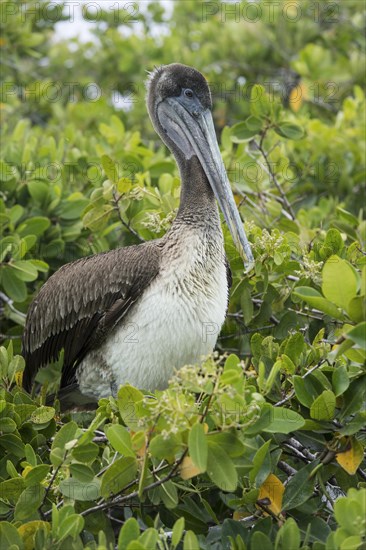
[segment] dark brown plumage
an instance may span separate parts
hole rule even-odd
[[[40,367],[58,358],[60,351],[64,348],[64,364],[62,373],[61,388],[75,383],[75,369],[89,351],[102,343],[106,336],[123,317],[148,285],[158,274],[161,249],[157,240],[139,245],[122,248],[80,259],[61,267],[43,286],[29,309],[22,342],[23,346],[23,353],[26,363],[23,379],[24,388],[30,391],[34,377]]]

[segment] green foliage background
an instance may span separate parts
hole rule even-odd
[[[235,3],[176,1],[166,13],[159,1],[119,5],[114,11],[100,3],[97,12],[84,9],[84,19],[96,19],[89,42],[58,38],[56,21],[68,18],[69,9],[47,1],[1,1],[2,49],[0,203],[1,354],[0,423],[0,548],[21,548],[216,549],[353,549],[365,547],[365,300],[366,278],[365,255],[366,226],[363,214],[365,167],[364,35],[365,7],[363,1],[331,2],[240,2]],[[20,338],[28,305],[44,281],[64,263],[89,254],[162,236],[172,223],[179,201],[180,184],[175,162],[153,132],[144,103],[146,69],[176,61],[195,66],[205,74],[213,91],[215,121],[223,156],[256,258],[255,269],[246,276],[225,227],[226,247],[234,277],[228,317],[217,344],[218,355],[196,368],[183,368],[166,391],[150,395],[125,385],[116,398],[104,399],[92,417],[60,416],[56,408],[44,406],[46,389],[55,390],[61,362],[38,376],[45,389],[33,398],[21,390]]]

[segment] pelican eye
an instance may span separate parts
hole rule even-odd
[[[188,99],[192,99],[194,96],[194,94],[192,90],[190,89],[185,89],[184,92],[185,97],[190,98]]]

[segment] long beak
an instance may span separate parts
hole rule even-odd
[[[209,109],[201,110],[197,117],[192,116],[175,98],[166,98],[164,107],[161,103],[162,110],[161,114],[173,123],[172,133],[168,132],[183,152],[187,152],[187,142],[189,142],[189,148],[198,158],[203,168],[222,211],[236,247],[240,253],[247,271],[254,266],[254,258],[236,206],[230,184],[217,142],[212,116]]]

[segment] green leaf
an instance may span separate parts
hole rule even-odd
[[[292,379],[296,396],[300,403],[306,407],[310,408],[314,400],[317,396],[317,394],[314,395],[313,391],[315,391],[313,387],[307,379],[308,378],[303,378],[295,374]]]
[[[275,132],[282,137],[289,139],[295,140],[299,140],[303,138],[305,134],[304,130],[299,125],[289,122],[283,122],[275,127]]]
[[[251,546],[253,549],[268,550],[273,550],[273,545],[270,538],[264,533],[260,531],[255,531],[257,532],[253,532],[253,534],[251,538]]]
[[[139,538],[139,542],[143,545],[144,549],[155,549],[159,538],[159,535],[156,529],[152,528],[148,528],[141,534]]]
[[[122,177],[118,180],[117,187],[118,192],[123,194],[127,193],[131,190],[132,186],[132,183],[130,179],[128,178]]]
[[[223,448],[214,443],[210,442],[209,441],[207,467],[207,473],[213,483],[222,490],[227,491],[234,491],[237,485],[238,479],[237,473],[233,462]]]
[[[118,424],[110,425],[106,428],[106,434],[111,444],[116,451],[125,456],[135,457],[135,453],[132,449],[132,445],[130,433],[128,432],[126,428]]]
[[[26,282],[30,282],[36,280],[38,276],[37,269],[33,266],[31,262],[24,260],[17,261],[13,261],[7,265],[13,270],[13,275],[19,279]]]
[[[329,390],[324,390],[322,394],[318,396],[312,404],[310,410],[310,415],[314,420],[325,421],[331,421],[334,417],[336,402],[336,397],[334,393]]]
[[[28,486],[36,485],[44,480],[50,470],[50,466],[47,464],[41,464],[36,466],[29,471],[27,473],[24,478],[25,484],[28,488]]]
[[[343,319],[343,315],[338,309],[335,304],[321,296],[319,292],[314,289],[310,287],[296,287],[292,294],[297,297],[298,297],[310,305],[310,306],[320,310],[328,315],[337,319]]]
[[[334,506],[335,517],[339,525],[342,529],[346,536],[359,535],[365,535],[365,528],[360,521],[365,517],[366,509],[365,499],[366,493],[366,489],[361,487],[358,491],[354,488],[350,488],[347,493],[347,497],[340,497],[336,502]],[[344,547],[348,549],[353,547]]]
[[[45,217],[39,217],[35,216],[26,220],[17,228],[17,232],[20,236],[24,236],[31,235],[40,236],[50,227],[51,223],[49,219]]]
[[[146,550],[146,548],[141,542],[137,541],[133,541],[131,542],[130,542],[126,550]]]
[[[106,226],[108,222],[110,216],[113,211],[113,207],[109,204],[105,204],[91,209],[87,211],[83,218],[83,226],[93,231],[99,231],[103,230]]]
[[[123,123],[121,119],[117,116],[116,115],[112,115],[110,120],[112,128],[113,128],[120,139],[124,136],[125,132],[125,128]]]
[[[62,462],[66,451],[65,446],[68,442],[74,439],[78,428],[77,424],[73,420],[63,426],[60,430],[56,435],[52,444],[50,456],[52,464],[55,466],[59,466]],[[56,452],[58,450],[61,452]]]
[[[171,542],[174,550],[177,547],[182,537],[185,525],[185,521],[184,517],[182,517],[175,521],[173,528]]]
[[[0,482],[0,494],[4,495],[14,504],[18,499],[25,486],[24,480],[21,476],[17,478],[13,478]]]
[[[10,433],[14,432],[17,428],[17,424],[16,423],[13,419],[6,417],[1,417],[0,415],[0,432],[5,433]]]
[[[334,389],[336,397],[340,396],[346,391],[349,386],[350,382],[346,367],[342,365],[337,367],[336,366],[332,374],[332,385]]]
[[[242,373],[242,369],[240,365],[240,360],[238,356],[234,354],[230,354],[226,359],[225,361],[224,368],[224,372],[227,370],[236,370],[240,373]]]
[[[98,478],[94,478],[93,480],[86,482],[82,482],[77,479],[73,478],[68,478],[61,481],[59,487],[62,494],[66,497],[73,500],[82,501],[93,501],[97,499],[100,495],[100,482]]]
[[[162,484],[159,488],[159,492],[165,506],[169,509],[174,509],[178,504],[178,495],[177,488],[170,479]]]
[[[270,116],[272,111],[271,106],[268,95],[267,95],[264,87],[255,83],[251,91],[250,106],[251,114],[257,117],[261,118],[265,118]]]
[[[346,423],[344,427],[339,430],[340,435],[352,435],[356,433],[362,429],[366,424],[366,411],[362,411],[358,413],[351,419],[351,420]]]
[[[343,249],[344,245],[342,237],[339,231],[334,228],[330,228],[327,233],[324,244],[324,251],[327,254],[325,258],[321,257],[324,259],[330,255],[334,255],[338,253]]]
[[[47,273],[49,269],[49,267],[47,263],[43,261],[35,259],[31,259],[33,260],[29,260],[29,261],[37,270],[39,272]]]
[[[137,468],[137,463],[136,458],[129,456],[120,458],[110,465],[102,477],[101,486],[101,495],[105,498],[109,498],[110,496],[119,492],[127,485],[136,478]]]
[[[185,534],[183,542],[183,550],[199,550],[200,548],[200,544],[199,546],[198,540],[194,532],[190,530],[188,530]]]
[[[265,382],[263,390],[265,394],[268,394],[271,390],[282,367],[282,360],[277,360],[272,367]]]
[[[16,175],[16,171],[15,166],[12,166],[8,164],[2,160],[0,160],[0,181],[5,182],[15,179]]]
[[[253,484],[254,480],[256,483],[256,487],[259,488],[268,476],[271,470],[271,462],[269,454],[269,450],[271,442],[271,440],[268,440],[260,447],[253,457],[252,462],[253,466],[249,473],[249,479]]]
[[[14,513],[14,518],[18,521],[23,521],[29,518],[38,517],[37,511],[42,502],[45,492],[45,488],[39,483],[37,484],[26,487],[20,496],[17,502]]]
[[[207,466],[208,446],[203,424],[198,422],[193,425],[189,433],[188,442],[189,454],[193,462],[201,471],[205,473]]]
[[[232,545],[235,541],[235,550],[247,550],[245,545],[239,545],[241,541],[242,544],[244,540],[247,540],[247,530],[245,526],[239,521],[235,521],[231,519],[226,518],[223,523],[222,527],[221,536],[221,542],[225,544],[225,548],[229,546],[224,543],[231,541]],[[230,550],[234,547],[230,546]]]
[[[181,448],[181,442],[176,436],[171,434],[167,437],[166,437],[158,433],[150,442],[149,449],[152,455],[157,458],[160,459],[174,460],[175,455]]]
[[[344,335],[346,339],[350,339],[351,340],[356,344],[363,349],[366,349],[366,322],[361,322],[353,328],[345,333]]]
[[[30,194],[33,199],[37,202],[41,203],[45,201],[48,197],[49,193],[49,186],[45,183],[41,181],[37,180],[33,180],[28,182],[27,186]]]
[[[293,361],[286,354],[282,354],[281,359],[281,369],[288,375],[293,375],[296,371],[296,367]]]
[[[72,454],[73,458],[80,462],[86,463],[91,462],[97,457],[99,453],[99,449],[98,445],[92,442],[90,442],[76,447],[72,450]]]
[[[118,394],[118,405],[121,416],[126,425],[133,430],[137,431],[139,428],[138,404],[142,402],[144,396],[142,392],[130,385],[126,384],[119,389]]]
[[[35,411],[33,411],[31,415],[30,420],[36,424],[43,424],[48,422],[54,418],[55,414],[55,409],[52,407],[44,406],[40,406],[42,407],[38,407]]]
[[[16,527],[10,523],[6,521],[2,521],[0,524],[0,549],[8,549],[12,548],[15,550],[18,548],[19,550],[23,550],[24,546],[21,538]]]
[[[230,132],[230,138],[233,143],[240,143],[245,142],[252,138],[261,130],[262,124],[261,122],[257,129],[249,129],[246,122],[239,122],[231,127]]]
[[[242,380],[242,374],[236,369],[225,369],[221,376],[220,377],[220,387],[225,386],[231,386],[236,383]]]
[[[88,204],[87,199],[75,197],[72,196],[61,202],[58,212],[61,219],[66,220],[79,220],[85,208]]]
[[[264,403],[260,410],[259,417],[257,416],[254,417],[254,422],[250,423],[250,424],[246,429],[246,435],[256,435],[262,431],[271,424],[272,418],[272,405],[268,403]]]
[[[363,296],[356,296],[350,300],[348,305],[347,312],[349,316],[354,322],[359,323],[366,319],[366,302],[364,294]]]
[[[101,160],[104,171],[110,181],[114,183],[117,183],[118,179],[118,169],[115,162],[108,156],[106,155],[102,155]]]
[[[255,134],[259,134],[262,130],[263,126],[263,121],[262,119],[255,116],[251,116],[245,121],[246,127],[247,125],[248,130],[255,132]]]
[[[263,429],[263,431],[271,433],[282,433],[286,434],[290,433],[299,429],[303,426],[305,422],[302,416],[296,412],[284,407],[272,407],[271,412],[270,420],[270,424]]]
[[[0,447],[2,447],[9,453],[13,454],[19,458],[23,458],[25,455],[25,446],[23,442],[18,435],[10,433],[11,434],[0,435]]]
[[[304,337],[299,331],[294,334],[290,335],[286,342],[284,352],[292,361],[296,366],[299,362],[304,348]]]
[[[365,390],[366,376],[363,376],[352,382],[347,391],[343,395],[344,404],[343,408],[341,412],[341,420],[363,409],[364,409],[365,395]]]
[[[207,434],[206,438],[208,442],[211,442],[222,447],[225,451],[231,458],[238,457],[242,456],[245,451],[245,447],[242,441],[240,440],[236,431],[231,432],[227,431],[223,431],[221,432]]]
[[[63,540],[70,536],[74,539],[80,534],[84,527],[85,519],[79,514],[71,514],[62,521],[59,528],[60,534],[60,540]]]
[[[72,463],[69,468],[71,474],[73,478],[78,480],[82,482],[83,483],[91,481],[94,478],[95,474],[91,467],[88,466],[84,464],[74,463]]]
[[[276,535],[275,546],[275,550],[297,550],[300,548],[301,538],[299,527],[293,518],[289,518],[280,529]]]
[[[0,271],[2,284],[5,292],[14,302],[25,302],[27,295],[27,289],[25,283],[21,280],[15,277],[13,271],[10,266],[5,265]]]
[[[286,486],[284,494],[282,507],[283,511],[296,508],[308,500],[312,496],[314,489],[314,480],[308,477],[319,461],[314,462],[309,464],[301,469],[292,477]]]
[[[356,296],[357,292],[357,278],[353,269],[349,263],[335,255],[332,255],[325,264],[322,271],[322,291],[325,297],[340,307],[347,311],[350,300]]]
[[[121,529],[119,534],[118,541],[118,550],[124,550],[128,547],[129,543],[138,539],[140,534],[140,531],[138,523],[136,519],[131,516],[124,524]]]

